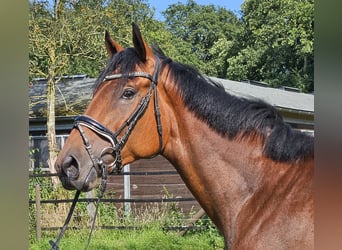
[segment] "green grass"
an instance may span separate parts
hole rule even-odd
[[[166,250],[196,250],[223,249],[224,247],[223,239],[216,231],[211,229],[201,232],[188,232],[185,236],[180,236],[177,232],[165,231],[157,227],[152,226],[139,230],[114,230],[100,229],[94,232],[89,248],[90,249],[103,250],[113,250],[117,249],[124,250],[155,250],[159,249]],[[68,230],[60,242],[60,250],[73,250],[84,249],[87,242],[89,230]],[[31,242],[29,250],[50,249],[49,240],[55,240],[59,232],[49,232],[43,234],[43,238],[39,241],[35,240]]]
[[[120,230],[98,229],[93,233],[89,249],[101,250],[124,249],[150,250],[157,249],[197,250],[224,249],[223,239],[213,225],[209,218],[205,217],[196,222],[196,226],[208,228],[201,231],[189,231],[184,236],[180,236],[177,231],[166,231],[162,228],[184,226],[187,218],[191,218],[196,211],[192,211],[185,215],[177,202],[169,203],[147,203],[138,209],[132,208],[132,212],[128,217],[123,209],[111,203],[100,203],[97,219],[97,225],[132,227],[139,228],[135,230]],[[89,232],[89,226],[91,221],[86,208],[87,203],[79,202],[76,207],[71,221],[68,227],[86,228],[81,230],[67,230],[59,245],[61,250],[73,250],[84,249],[87,243]],[[63,203],[59,204],[42,204],[40,213],[41,217],[41,226],[46,228],[51,227],[62,226],[70,208],[70,204]],[[50,178],[30,178],[29,187],[29,200],[35,200],[35,186],[39,184],[41,191],[41,199],[64,199],[73,197],[73,193],[67,191],[60,186],[55,190],[53,189]],[[36,208],[34,204],[29,206],[29,250],[52,249],[48,240],[56,240],[60,231],[42,231],[42,239],[38,241],[36,238]],[[173,196],[165,189],[165,197],[172,198]],[[115,194],[106,193],[104,197],[111,198]],[[85,193],[80,196],[84,197]]]

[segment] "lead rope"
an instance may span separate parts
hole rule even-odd
[[[106,188],[108,172],[108,167],[109,166],[105,165],[103,166],[101,186],[99,192],[98,198],[96,204],[96,208],[90,232],[88,238],[87,244],[84,249],[86,250],[88,249],[95,226],[96,219],[98,211],[99,204],[101,199],[102,198]],[[49,242],[52,247],[51,250],[58,250],[59,248],[59,243],[65,232],[69,223],[73,213],[81,191],[78,190],[76,193],[74,198],[66,220],[58,237],[56,241],[50,240]]]
[[[102,198],[106,188],[108,172],[108,166],[105,164],[103,167],[103,174],[101,184],[97,201],[95,213],[91,228],[88,238],[87,244],[84,249],[87,250],[89,246],[91,239],[93,231],[94,231],[96,219],[98,213],[98,209],[101,198]]]
[[[58,245],[60,241],[66,230],[71,218],[77,202],[81,191],[77,191],[76,193],[70,209],[66,220],[59,235],[58,236],[57,240],[55,242],[52,240],[49,241],[50,245],[52,246],[51,250],[57,250],[59,249]]]

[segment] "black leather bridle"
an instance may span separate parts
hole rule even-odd
[[[123,78],[130,78],[141,77],[149,79],[151,82],[148,92],[141,100],[139,105],[133,113],[129,117],[119,128],[116,132],[113,132],[91,117],[83,115],[75,118],[74,127],[79,131],[86,149],[94,167],[99,174],[102,175],[102,180],[100,190],[97,201],[96,210],[91,229],[85,249],[88,248],[94,228],[99,203],[105,191],[108,172],[113,172],[120,173],[122,169],[121,151],[128,139],[137,122],[142,116],[146,110],[150,101],[152,95],[154,92],[154,105],[158,136],[159,136],[159,155],[162,151],[162,129],[160,109],[158,103],[158,94],[157,89],[160,61],[158,57],[156,57],[156,63],[153,75],[145,72],[133,72],[126,75],[119,73],[105,76],[103,82]],[[104,148],[101,152],[99,157],[95,157],[88,139],[82,127],[86,127],[108,140],[112,145]],[[53,250],[59,249],[59,243],[66,230],[77,202],[81,191],[78,190],[75,195],[74,199],[66,220],[56,241],[50,241]],[[109,154],[112,156],[114,160],[108,163],[103,157]],[[117,137],[126,129],[126,131],[121,138]]]
[[[153,75],[145,72],[133,72],[126,75],[120,74],[122,73],[105,76],[103,82],[123,78],[123,77],[128,78],[141,77],[149,79],[151,82],[148,92],[141,100],[139,105],[136,109],[123,124],[119,127],[117,131],[113,132],[94,119],[88,116],[78,116],[75,120],[74,127],[79,131],[86,149],[95,169],[101,174],[104,165],[107,165],[109,171],[112,172],[120,173],[122,169],[121,151],[128,139],[133,129],[146,110],[150,101],[152,95],[154,92],[154,105],[158,136],[159,136],[159,154],[162,150],[162,131],[161,116],[158,101],[158,96],[157,87],[160,62],[158,57],[156,57],[156,63]],[[88,139],[82,128],[82,126],[86,127],[101,136],[107,139],[111,144],[111,146],[104,148],[101,152],[98,158],[95,157]],[[104,156],[109,154],[115,159],[108,163],[104,160]],[[126,128],[126,131],[120,139],[119,135],[123,133]]]

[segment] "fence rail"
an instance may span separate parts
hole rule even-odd
[[[152,171],[154,172],[146,171],[142,172],[138,171],[140,172],[125,172],[118,174],[122,176],[127,175],[147,175],[145,176],[154,175],[158,175],[179,174],[175,171]],[[30,178],[39,177],[47,177],[58,176],[58,174],[56,173],[37,173],[35,174],[30,174],[29,176]],[[114,173],[113,173],[109,173],[109,175],[119,175]]]
[[[50,231],[59,229],[62,227],[49,227],[43,226],[41,213],[43,212],[41,205],[46,204],[52,204],[71,203],[74,199],[41,199],[41,189],[45,187],[41,187],[38,182],[35,186],[35,198],[28,201],[30,206],[35,206],[36,230],[37,238],[40,239],[42,230]],[[122,208],[127,209],[126,205],[134,203],[169,203],[173,202],[179,204],[186,202],[198,203],[192,195],[185,197],[163,197],[159,198],[142,196],[142,198],[137,197],[133,198],[129,197],[117,198],[103,198],[99,201],[102,203],[125,204]],[[137,176],[162,176],[179,175],[175,170],[164,170],[162,171],[137,171],[123,172],[120,176],[132,177]],[[162,230],[175,230],[182,232],[189,230],[202,230],[208,227],[204,226],[194,226],[193,223],[188,223],[192,218],[184,219],[183,226],[164,226]],[[125,229],[137,229],[140,227],[130,226],[100,225],[96,228],[107,229],[114,229],[118,230]],[[51,173],[29,173],[29,179],[42,178],[50,178],[58,175]],[[97,202],[97,198],[93,197],[91,198],[79,198],[78,202],[83,203],[92,203]],[[115,178],[119,177],[114,174],[109,174]],[[201,212],[202,213],[200,217],[205,213],[200,210],[197,215]],[[81,229],[78,227],[72,227],[70,228]],[[127,211],[130,212],[130,206]],[[92,217],[90,213],[88,217]]]
[[[143,203],[158,202],[156,203],[165,202],[179,202],[192,201],[196,201],[196,199],[194,198],[189,197],[189,198],[160,198],[132,199],[123,199],[119,198],[115,199],[103,198],[99,202],[106,203],[121,203],[128,202],[139,203]],[[54,200],[50,199],[52,200],[41,200],[40,203],[42,204],[46,204],[50,203],[54,204],[63,203],[70,203],[74,200],[72,199],[64,199]],[[79,197],[78,202],[96,202],[98,198],[80,198]],[[36,204],[36,200],[29,200],[29,204],[32,205],[32,204]]]

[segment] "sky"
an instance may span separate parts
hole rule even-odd
[[[241,9],[240,7],[244,0],[194,0],[197,4],[202,5],[209,5],[211,4],[216,6],[223,7],[234,12],[239,18],[240,16],[239,12]],[[150,5],[150,6],[155,8],[155,18],[159,20],[164,20],[162,15],[161,12],[165,10],[166,10],[169,5],[178,3],[179,2],[186,4],[188,0],[147,0],[147,1]],[[53,4],[53,0],[49,0],[49,4]]]
[[[216,6],[223,7],[226,9],[233,11],[239,18],[240,16],[238,12],[242,9],[240,7],[244,0],[194,0],[197,4],[202,5],[209,5],[211,4]],[[147,1],[150,5],[152,7],[156,8],[155,14],[155,18],[160,20],[164,20],[163,19],[161,12],[165,10],[166,10],[169,5],[178,3],[179,2],[186,4],[188,0],[147,0]]]

